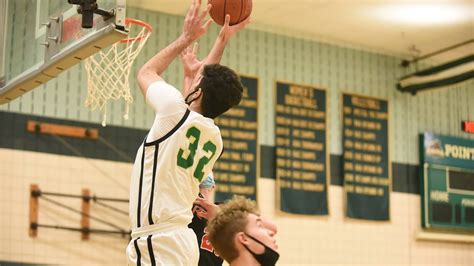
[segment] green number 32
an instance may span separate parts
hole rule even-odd
[[[187,158],[183,156],[186,151],[181,148],[179,149],[177,157],[177,165],[183,168],[186,169],[190,167],[194,164],[194,159],[199,143],[201,132],[197,127],[192,127],[187,130],[186,135],[190,142],[187,148],[189,151]],[[208,162],[212,159],[215,154],[216,150],[216,146],[212,141],[208,141],[202,146],[203,151],[212,153],[209,157],[204,156],[199,159],[198,164],[193,174],[193,176],[201,182],[203,178],[204,174],[203,169]]]

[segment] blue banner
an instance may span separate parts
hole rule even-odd
[[[389,167],[388,122],[388,101],[364,96],[343,94],[343,157],[344,189],[346,193],[346,206],[347,216],[352,218],[372,220],[390,220],[389,199],[390,188]]]
[[[276,114],[275,118],[276,166],[277,187],[280,207],[281,211],[295,214],[316,215],[328,215],[327,184],[328,177],[327,140],[327,111],[326,91],[318,88],[280,82],[276,82]]]
[[[258,125],[257,121],[258,93],[258,79],[256,78],[241,76],[241,80],[244,86],[244,91],[241,103],[237,106],[231,109],[221,116],[214,120],[220,129],[224,145],[224,152],[217,161],[213,170],[216,183],[216,193],[215,200],[221,202],[232,197],[234,195],[241,195],[256,200],[256,190],[257,164],[258,159],[257,152],[257,147]]]

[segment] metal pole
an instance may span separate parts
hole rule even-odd
[[[132,232],[128,231],[122,230],[112,230],[96,229],[92,229],[80,228],[63,226],[55,225],[49,225],[32,223],[30,226],[31,228],[35,228],[35,229],[39,227],[55,229],[66,230],[80,232],[98,233],[109,234],[118,234],[124,236],[128,235]]]
[[[34,191],[37,192],[39,196],[43,195],[50,196],[64,197],[75,198],[79,198],[85,200],[91,200],[91,199],[95,201],[108,201],[119,202],[128,203],[129,201],[128,199],[112,198],[102,197],[98,197],[94,195],[92,196],[87,196],[68,194],[60,193],[48,192],[38,191]]]
[[[442,49],[425,55],[420,57],[415,58],[412,60],[403,60],[401,64],[403,67],[407,67],[411,64],[425,59],[445,52],[474,42],[474,39],[471,39],[466,41],[447,47]]]

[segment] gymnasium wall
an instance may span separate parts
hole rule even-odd
[[[448,135],[473,139],[474,136],[460,131],[460,120],[474,117],[474,108],[468,104],[474,99],[473,80],[445,89],[440,89],[421,93],[415,96],[398,92],[395,88],[397,78],[415,70],[400,68],[401,58],[342,43],[332,44],[315,40],[291,37],[274,33],[248,29],[238,34],[227,47],[222,63],[231,66],[240,73],[258,77],[261,89],[259,107],[259,144],[264,145],[274,145],[274,81],[279,80],[322,86],[328,89],[329,97],[330,154],[342,154],[341,140],[340,104],[341,92],[355,93],[384,98],[389,100],[390,124],[392,148],[391,157],[394,162],[418,164],[417,140],[416,136],[419,132],[428,131]],[[85,72],[82,65],[77,65],[53,80],[10,103],[0,106],[0,110],[25,113],[74,120],[99,122],[102,118],[99,112],[90,112],[83,104],[87,93]],[[132,8],[128,8],[128,16],[144,20],[154,26],[154,31],[135,63],[132,73],[133,78],[137,69],[158,51],[180,34],[182,27],[181,17],[161,14]],[[120,102],[110,104],[108,111],[108,124],[147,129],[150,125],[153,117],[152,110],[145,105],[142,96],[132,78],[131,86],[135,102],[130,111],[130,120],[123,120],[123,113],[125,106]],[[32,22],[21,16],[14,16],[8,24],[12,28],[13,36],[7,45],[13,46],[22,44],[16,39],[23,38],[21,26]],[[176,59],[165,74],[165,79],[170,83],[180,87],[182,83],[182,72],[180,64]],[[199,53],[202,58],[210,49],[219,30],[214,24],[206,35],[199,42]],[[17,61],[7,62],[6,69],[16,70],[22,64],[31,65],[32,56],[20,55],[12,57]],[[35,4],[16,8],[17,12],[25,8],[35,8]],[[280,29],[263,27],[263,29],[276,31]],[[15,6],[27,1],[15,1]]]
[[[129,240],[128,236],[97,234],[91,234],[89,241],[82,240],[79,232],[38,227],[37,238],[31,238],[28,234],[30,226],[29,222],[30,184],[38,184],[41,191],[77,195],[81,195],[82,189],[89,189],[94,194],[100,197],[119,198],[128,199],[129,175],[131,168],[131,164],[122,162],[108,161],[55,154],[0,148],[0,174],[1,180],[0,207],[1,211],[0,226],[0,265],[9,265],[4,262],[16,262],[55,265],[126,265],[125,250]],[[81,216],[71,210],[61,207],[46,200],[52,200],[76,210],[81,210],[81,199],[46,196],[39,198],[38,219],[38,224],[80,228]],[[121,228],[129,229],[128,217],[97,204],[91,201],[90,215],[112,223]],[[90,227],[95,229],[112,230],[116,229],[95,220],[91,220]],[[105,202],[122,210],[128,211],[128,204],[117,204]]]
[[[384,98],[389,101],[390,154],[392,162],[410,170],[419,163],[417,134],[426,131],[472,139],[474,135],[460,132],[460,120],[474,120],[474,88],[474,80],[448,88],[425,92],[414,96],[398,92],[395,88],[396,78],[414,70],[398,67],[402,58],[360,47],[302,36],[295,38],[286,35],[284,30],[262,27],[243,31],[234,38],[226,50],[222,63],[231,66],[240,73],[258,77],[260,87],[258,116],[259,126],[258,144],[270,148],[274,145],[274,81],[281,80],[326,87],[329,101],[328,115],[329,119],[330,154],[336,157],[342,153],[340,112],[342,91]],[[342,186],[332,185],[329,190],[329,217],[308,217],[281,215],[275,211],[275,181],[270,174],[258,180],[258,198],[262,213],[274,219],[279,227],[278,240],[281,256],[280,265],[347,264],[415,264],[474,265],[473,244],[415,240],[420,228],[420,197],[416,190],[406,189],[407,193],[398,191],[391,194],[391,221],[379,223],[351,220],[344,217]],[[127,239],[95,236],[88,242],[81,241],[78,233],[49,230],[41,230],[37,239],[32,239],[27,236],[28,223],[29,184],[38,183],[42,189],[77,194],[84,186],[103,196],[127,197],[128,178],[131,167],[130,163],[90,156],[85,158],[72,154],[45,153],[8,145],[0,148],[1,208],[0,261],[19,261],[37,263],[98,264],[122,264]],[[57,78],[8,104],[0,106],[0,111],[28,116],[41,116],[69,121],[91,122],[100,125],[101,117],[98,112],[91,112],[83,106],[87,90],[85,71],[78,64]],[[129,8],[128,16],[144,20],[152,24],[155,30],[135,64],[132,75],[136,74],[136,68],[180,34],[182,25],[182,17]],[[145,130],[152,124],[153,112],[145,105],[136,83],[132,82],[132,93],[135,99],[128,120],[121,118],[125,106],[119,102],[110,104],[108,111],[108,125]],[[49,211],[56,214],[43,217],[45,221],[77,223],[78,217],[61,212],[49,206]],[[182,72],[179,62],[175,61],[166,72],[165,79],[172,84],[181,85]],[[207,36],[199,41],[201,58],[209,50],[219,29],[214,25]],[[17,15],[13,30],[16,34],[10,42],[13,46],[27,19]],[[407,180],[410,171],[400,171],[392,177],[394,183],[398,180]],[[24,64],[28,57],[17,57],[18,61],[9,64]],[[1,120],[1,132],[8,131]],[[416,183],[416,172],[410,179]],[[100,215],[112,215],[99,210]]]

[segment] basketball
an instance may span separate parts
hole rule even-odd
[[[230,14],[230,25],[234,25],[239,23],[243,21],[249,17],[251,13],[252,9],[252,0],[208,0],[208,3],[213,5],[209,13],[212,19],[219,25],[223,26],[225,21],[226,14]]]

